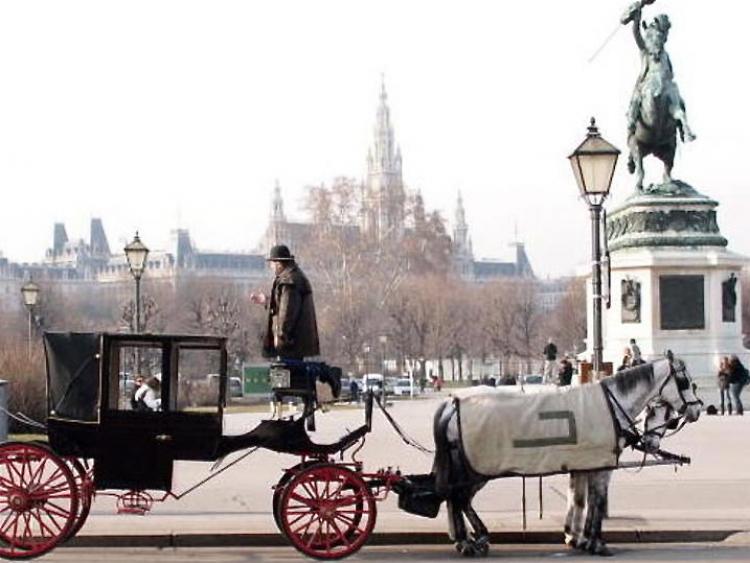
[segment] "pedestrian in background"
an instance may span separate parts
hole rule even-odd
[[[734,404],[736,415],[744,415],[744,409],[740,397],[743,388],[750,380],[750,376],[747,370],[736,355],[732,355],[729,364],[730,369],[729,380],[729,388],[732,400]]]
[[[544,366],[544,379],[545,383],[551,383],[553,376],[556,376],[555,372],[557,353],[557,347],[553,342],[552,338],[548,338],[548,341],[543,350]]]
[[[618,372],[627,369],[632,366],[632,362],[631,349],[630,347],[625,347],[623,353],[623,357],[619,366],[617,369]]]
[[[717,382],[720,393],[720,398],[721,402],[720,407],[721,415],[725,415],[725,398],[728,409],[728,414],[732,415],[732,400],[729,391],[729,387],[730,371],[731,371],[729,358],[725,356],[721,360],[719,370],[717,374]]]
[[[571,384],[573,372],[573,367],[571,362],[567,355],[561,360],[558,372],[558,386],[568,386]]]
[[[645,362],[642,357],[641,351],[634,338],[631,338],[629,342],[630,354],[630,365],[633,366],[644,364]]]

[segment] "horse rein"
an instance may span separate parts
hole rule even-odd
[[[669,381],[674,379],[678,394],[682,403],[681,407],[677,410],[670,404],[661,398],[656,404],[665,403],[668,409],[666,422],[655,427],[649,429],[648,433],[651,434],[662,428],[666,428],[674,431],[669,434],[666,433],[660,437],[669,437],[679,432],[688,422],[685,414],[688,408],[695,405],[704,406],[703,401],[696,396],[696,400],[686,400],[684,392],[689,389],[691,384],[687,379],[678,378],[677,371],[673,366],[670,366],[670,374],[664,381],[660,387],[658,395],[661,397],[663,391]],[[672,411],[677,412],[677,417],[672,417],[669,416]],[[649,413],[654,411],[655,407],[649,405]],[[685,367],[679,372],[684,374]]]
[[[607,385],[603,385],[605,392],[629,425],[623,427],[615,416],[621,435],[626,439],[626,445],[633,447],[642,443],[643,437],[657,434],[663,427],[674,431],[669,434],[665,433],[659,436],[660,439],[674,435],[682,429],[687,422],[685,414],[689,407],[695,405],[704,405],[703,401],[696,397],[696,400],[687,400],[683,392],[690,388],[690,382],[677,377],[677,371],[670,364],[670,373],[665,379],[659,389],[658,395],[661,396],[667,384],[673,378],[682,404],[676,411],[665,399],[659,399],[656,404],[664,403],[669,410],[667,414],[668,420],[660,425],[650,428],[642,433],[638,429],[636,425],[639,420],[630,416],[614,395]],[[649,403],[646,418],[647,420],[656,407]],[[677,412],[677,417],[670,417],[670,412]]]

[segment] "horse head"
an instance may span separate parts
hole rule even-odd
[[[696,421],[700,415],[703,403],[696,394],[696,384],[692,381],[683,361],[676,358],[670,352],[666,355],[670,362],[670,373],[662,384],[656,397],[649,403],[644,424],[642,443],[646,450],[652,453],[658,450],[660,446],[660,441],[664,436],[667,430],[677,431],[680,427],[680,421],[683,424]]]

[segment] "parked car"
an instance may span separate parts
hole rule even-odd
[[[364,392],[372,390],[376,395],[392,392],[392,388],[387,385],[383,374],[373,373],[363,375],[362,382],[361,391]]]
[[[338,400],[347,402],[353,400],[351,392],[351,385],[352,377],[345,376],[340,379],[341,387],[339,395]]]
[[[243,397],[243,387],[241,377],[233,376],[229,377],[228,384],[228,392],[230,397]]]
[[[413,393],[412,390],[412,381],[408,378],[398,378],[393,385],[393,396],[409,396],[418,394],[418,386],[414,385]]]
[[[234,398],[243,396],[243,388],[242,379],[237,376],[228,377],[227,396]],[[219,374],[208,374],[206,378],[209,386],[218,385],[219,379]]]

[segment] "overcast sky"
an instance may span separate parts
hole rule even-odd
[[[39,260],[51,243],[53,222],[65,222],[70,238],[87,237],[90,217],[102,217],[112,246],[119,249],[137,228],[150,248],[165,248],[171,228],[187,226],[200,249],[251,250],[266,226],[274,180],[280,180],[289,216],[300,219],[304,187],[343,175],[363,177],[382,72],[385,76],[396,137],[403,151],[405,184],[422,190],[426,203],[452,221],[457,191],[461,189],[477,257],[507,257],[516,226],[536,271],[542,276],[569,273],[589,259],[588,214],[578,195],[566,157],[584,137],[589,116],[595,115],[605,138],[625,150],[625,112],[639,68],[638,52],[629,29],[622,26],[593,62],[587,61],[616,27],[627,0],[434,1],[307,1],[239,2],[141,1],[41,2],[3,0],[0,13],[0,252],[13,261]],[[665,11],[673,22],[667,47],[698,141],[679,147],[674,175],[720,201],[719,224],[734,251],[750,254],[748,223],[750,137],[749,98],[750,3],[738,0],[658,0],[644,12],[649,19]],[[613,186],[612,205],[621,202],[634,188],[622,158]],[[660,162],[648,161],[647,176],[654,181],[661,172]]]

